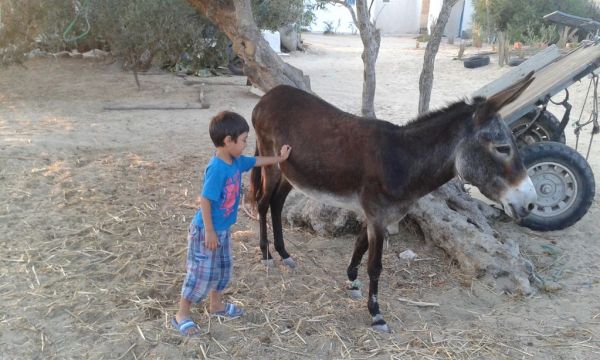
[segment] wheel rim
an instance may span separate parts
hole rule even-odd
[[[526,133],[522,134],[517,141],[519,147],[527,145],[531,143],[535,143],[545,141],[551,141],[552,134],[546,129],[538,124],[534,124],[531,128],[528,129]],[[528,123],[517,124],[513,129],[512,132],[516,134],[523,130],[523,129],[527,127]],[[532,139],[528,142],[525,138],[530,136]]]
[[[528,173],[535,187],[538,198],[534,208],[532,214],[542,217],[552,217],[563,213],[569,209],[577,197],[578,189],[576,178],[569,169],[558,163],[552,162],[544,162],[536,164],[528,169]]]

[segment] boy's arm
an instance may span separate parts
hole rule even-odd
[[[215,230],[213,225],[210,200],[204,197],[200,196],[199,200],[205,232],[205,247],[210,250],[215,250],[218,246],[218,242]]]
[[[279,156],[273,156],[269,157],[261,156],[257,156],[256,159],[255,167],[259,167],[276,164],[284,161],[289,157],[291,150],[291,146],[287,145],[283,145],[281,149],[280,154]]]

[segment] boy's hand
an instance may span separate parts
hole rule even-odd
[[[290,145],[283,145],[280,152],[280,157],[282,161],[287,160],[290,154],[291,150],[292,149]]]
[[[217,249],[218,245],[219,245],[217,235],[215,231],[213,230],[206,230],[205,233],[205,246],[207,249],[212,251]]]

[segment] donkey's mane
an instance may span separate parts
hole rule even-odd
[[[470,101],[464,99],[451,104],[443,108],[423,114],[405,124],[404,127],[409,127],[427,124],[435,122],[437,120],[457,118],[463,118],[464,116],[473,112],[477,106],[485,101],[485,97],[475,97]]]

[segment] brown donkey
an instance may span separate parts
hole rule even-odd
[[[257,137],[257,155],[274,156],[284,143],[291,145],[293,150],[288,160],[280,165],[254,169],[252,175],[252,193],[257,203],[260,221],[260,247],[264,261],[273,261],[268,248],[266,215],[270,207],[274,238],[274,246],[286,265],[294,267],[295,263],[285,249],[282,230],[281,213],[287,195],[293,187],[318,201],[353,210],[364,215],[366,224],[357,239],[347,272],[351,290],[360,291],[356,284],[358,267],[364,254],[368,249],[368,263],[369,287],[368,308],[372,318],[372,327],[379,331],[390,331],[377,305],[378,281],[382,268],[382,246],[386,226],[402,219],[413,202],[457,176],[463,180],[476,186],[486,197],[502,203],[507,214],[517,219],[528,215],[536,199],[535,189],[521,160],[511,132],[498,114],[499,109],[517,98],[533,79],[531,73],[516,84],[489,98],[475,97],[471,102],[459,101],[441,110],[426,114],[402,127],[380,120],[362,118],[342,111],[316,96],[289,86],[278,86],[266,93],[253,110],[252,121]]]

